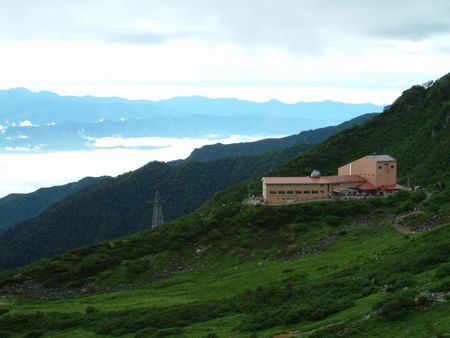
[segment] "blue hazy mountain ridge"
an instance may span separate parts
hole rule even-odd
[[[46,209],[67,197],[95,184],[105,179],[107,177],[87,177],[75,182],[74,182],[63,185],[45,188],[41,188],[31,193],[21,194],[10,194],[0,199],[0,232],[1,232],[18,223],[26,219],[36,216]]]
[[[283,103],[277,100],[272,100],[265,102],[255,102],[230,98],[213,99],[200,96],[176,97],[170,99],[157,101],[145,100],[130,100],[116,97],[70,96],[62,96],[46,91],[35,93],[23,88],[14,88],[7,90],[0,90],[0,119],[15,122],[29,120],[37,124],[65,122],[72,121],[96,122],[101,119],[116,121],[122,119],[143,119],[163,115],[175,116],[204,115],[222,116],[265,115],[277,117],[314,118],[335,118],[327,115],[335,115],[341,117],[341,122],[365,113],[378,112],[384,107],[368,103],[360,104],[352,104],[332,101],[310,102],[300,102],[292,104]]]
[[[35,93],[23,88],[16,88],[7,90],[0,90],[0,152],[29,151],[82,150],[93,148],[91,141],[96,138],[109,136],[134,137],[204,137],[204,135],[216,134],[225,137],[233,134],[246,135],[289,135],[303,130],[314,129],[338,124],[363,114],[383,111],[383,107],[371,104],[352,104],[329,101],[288,104],[275,100],[260,103],[236,99],[212,99],[200,96],[180,97],[157,101],[143,100],[131,100],[114,97],[72,96],[62,96],[47,91]]]
[[[250,156],[257,155],[265,152],[274,151],[294,146],[300,144],[317,144],[324,141],[328,138],[340,131],[358,124],[361,124],[379,114],[373,113],[359,116],[336,126],[325,127],[312,130],[303,131],[297,134],[279,138],[269,138],[251,142],[246,142],[227,144],[218,143],[204,146],[193,150],[187,160],[200,161],[209,161],[227,157]]]

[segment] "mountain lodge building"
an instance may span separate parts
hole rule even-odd
[[[264,202],[271,204],[280,204],[317,199],[325,198],[334,194],[347,193],[355,193],[372,194],[395,191],[403,188],[397,184],[397,161],[389,155],[368,155],[338,168],[338,176],[321,176],[319,171],[314,170],[310,176],[306,177],[262,177]]]

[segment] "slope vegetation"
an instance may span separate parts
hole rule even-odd
[[[106,180],[86,191],[81,192],[63,201],[34,218],[17,225],[0,236],[0,270],[8,269],[27,264],[33,261],[98,241],[113,239],[150,227],[152,216],[152,200],[157,190],[162,198],[164,218],[169,221],[192,212],[213,196],[213,194],[264,172],[271,170],[293,158],[303,151],[310,148],[312,144],[297,144],[291,140],[287,142],[282,141],[278,147],[284,144],[285,148],[252,156],[246,156],[219,159],[205,162],[187,161],[177,161],[173,163],[165,163],[153,162],[137,170],[115,178]],[[371,116],[367,115],[326,131],[325,135],[329,135],[341,129],[363,122]],[[308,131],[308,142],[324,138],[324,130]],[[294,138],[300,142],[307,138]],[[250,144],[251,148],[258,145]]]
[[[0,307],[0,330],[8,336],[37,335],[76,337],[106,335],[117,337],[267,337],[287,332],[291,337],[409,337],[442,336],[450,332],[448,317],[448,296],[450,281],[449,259],[450,191],[447,166],[438,166],[425,178],[422,161],[409,165],[409,170],[432,186],[437,178],[445,182],[436,190],[397,193],[389,197],[344,201],[332,201],[280,206],[253,206],[242,203],[242,196],[249,192],[245,184],[219,194],[196,212],[151,231],[147,230],[114,241],[94,244],[17,270],[0,274],[0,287],[5,299]],[[449,75],[430,88],[413,87],[382,115],[369,122],[372,128],[358,127],[345,131],[295,159],[276,171],[292,175],[305,169],[296,164],[313,167],[327,162],[315,157],[321,154],[336,164],[346,162],[347,149],[363,150],[372,137],[373,146],[379,145],[375,138],[390,130],[392,121],[401,120],[409,132],[420,137],[422,147],[433,153],[437,162],[446,160],[438,147],[446,144],[447,120],[442,121],[442,109],[448,106],[449,91],[441,91],[450,81]],[[406,153],[417,140],[401,131],[383,149],[398,150],[399,163],[408,163]],[[399,224],[412,233],[406,236],[395,229]],[[434,125],[432,136],[424,137],[424,130]],[[358,135],[362,128],[369,141]],[[341,148],[342,159],[334,152]]]
[[[162,199],[164,218],[169,221],[193,211],[200,206],[216,192],[247,179],[259,173],[272,169],[277,165],[295,156],[309,146],[300,145],[278,153],[262,155],[255,157],[244,157],[206,162],[183,162],[175,165],[170,163],[153,162],[137,170],[118,177],[105,180],[64,200],[35,217],[11,227],[0,235],[0,269],[12,268],[77,247],[83,246],[98,241],[112,239],[151,227],[153,207],[151,203],[157,190]]]
[[[432,185],[450,179],[450,74],[447,74],[429,87],[415,86],[407,90],[390,106],[385,109],[384,113],[373,118],[365,124],[344,131],[332,137],[325,142],[305,153],[273,172],[278,175],[307,175],[314,169],[318,169],[324,174],[335,174],[337,167],[363,156],[374,153],[382,154],[386,153],[395,157],[398,161],[399,175],[402,183],[410,182],[417,185]]]
[[[262,206],[253,207],[235,203],[216,210],[203,210],[153,231],[146,231],[109,243],[96,244],[13,272],[0,274],[0,284],[9,304],[1,306],[0,329],[11,336],[34,333],[71,337],[102,335],[122,337],[248,337],[252,335],[265,337],[284,332],[307,332],[310,337],[344,336],[349,337],[396,337],[400,336],[417,337],[443,334],[450,329],[446,318],[448,307],[445,297],[450,281],[448,266],[449,240],[450,190],[434,194],[424,203],[424,192],[398,194],[389,198],[342,202],[328,202],[277,207]],[[409,226],[416,227],[439,215],[432,231],[405,236],[397,232],[390,224],[390,218],[421,205],[422,213],[408,220]],[[37,296],[42,300],[22,300],[23,294]],[[71,294],[79,297],[66,299]]]
[[[0,199],[0,231],[2,231],[29,218],[34,217],[46,209],[67,197],[76,193],[79,191],[103,180],[106,177],[101,177],[95,178],[91,177],[87,177],[79,181],[59,186],[47,188],[41,188],[34,192],[25,194],[11,194]]]

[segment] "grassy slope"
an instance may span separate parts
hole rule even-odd
[[[268,140],[278,144],[277,150],[261,153],[265,149],[259,149],[258,143],[238,144],[239,149],[242,145],[246,150],[253,149],[256,155],[217,159],[213,161],[199,162],[187,160],[174,163],[152,162],[141,168],[112,179],[106,180],[88,190],[76,194],[52,207],[36,217],[16,225],[4,234],[0,234],[0,270],[10,269],[81,246],[100,241],[114,239],[140,230],[149,228],[151,224],[152,206],[149,202],[153,200],[155,192],[158,190],[163,202],[164,218],[167,222],[192,212],[219,191],[257,175],[271,170],[295,157],[300,153],[312,147],[312,143],[325,139],[341,130],[365,121],[374,114],[367,114],[346,122],[338,126],[309,131],[301,137],[295,136],[282,141]]]
[[[199,337],[212,333],[222,337],[247,337],[256,332],[262,337],[295,329],[307,331],[333,323],[344,321],[345,330],[351,328],[351,337],[383,336],[392,337],[405,336],[422,337],[425,329],[443,333],[450,330],[446,317],[447,304],[434,303],[416,307],[394,322],[377,315],[368,320],[359,321],[367,314],[373,312],[376,304],[385,299],[395,298],[406,285],[417,294],[438,288],[450,280],[450,276],[437,277],[436,270],[448,262],[449,223],[443,223],[440,228],[427,234],[401,235],[388,224],[386,215],[400,210],[406,201],[418,201],[417,197],[405,195],[390,199],[356,202],[297,205],[274,208],[243,207],[236,213],[233,206],[226,207],[229,218],[214,229],[224,235],[211,239],[211,231],[196,237],[189,248],[174,247],[146,257],[190,262],[194,268],[135,289],[63,300],[42,301],[18,297],[7,297],[13,304],[0,307],[9,309],[12,318],[31,323],[29,327],[23,329],[23,324],[15,324],[17,334],[45,327],[49,336],[90,337],[93,332],[133,337],[146,326],[145,322],[130,328],[128,316],[139,317],[156,309],[171,313],[170,318],[180,316],[179,307],[183,306],[195,315],[188,320],[177,320],[154,331],[161,335]],[[126,268],[143,257],[124,259],[119,265],[92,275],[98,283],[108,284],[144,280],[154,273],[152,269],[136,274],[129,272]],[[304,302],[318,308],[325,307],[342,299],[349,299],[343,308],[313,319],[289,319],[289,310]],[[303,258],[284,261],[278,260],[304,246],[339,231],[338,240],[325,247],[322,252]],[[425,216],[440,210],[442,223],[450,214],[450,190],[426,203]],[[305,296],[292,302],[279,293],[290,287],[301,294],[303,286],[309,291]],[[33,276],[46,265],[51,266],[60,258],[20,270],[22,277]],[[224,309],[209,316],[195,314],[198,307],[209,307],[212,302],[214,308]],[[134,236],[126,243],[136,247],[150,240]],[[335,210],[336,219],[320,218],[320,210]],[[0,318],[0,329],[12,328],[7,314]],[[332,292],[345,292],[337,298],[327,292],[335,283],[342,286]],[[127,255],[118,240],[114,257]],[[52,313],[48,318],[35,320],[36,311]],[[268,288],[274,303],[265,303],[264,288]],[[55,313],[66,313],[72,323],[55,318]],[[84,314],[88,306],[94,307],[101,312]],[[315,223],[306,223],[300,215],[313,218]],[[360,222],[360,212],[372,215]],[[278,318],[273,322],[261,321],[260,314],[264,318]],[[192,220],[187,217],[183,222],[190,228]],[[383,291],[384,284],[393,285],[391,290]],[[113,330],[112,322],[120,324],[120,329]],[[3,274],[3,284],[12,276]],[[91,250],[84,259],[95,256]],[[195,249],[203,248],[203,253],[196,254]],[[343,226],[355,225],[344,232]],[[98,255],[105,249],[97,246]],[[242,222],[239,226],[231,226],[235,222]],[[407,279],[407,285],[397,283]],[[279,220],[273,225],[269,219]],[[273,238],[263,241],[271,233]],[[264,220],[256,225],[255,219]],[[316,287],[320,294],[313,294]],[[242,239],[244,233],[249,237]]]
[[[414,227],[437,219],[438,229],[425,234],[399,235],[388,224],[395,214],[411,211],[423,203],[423,194],[398,194],[392,198],[338,203],[329,202],[275,207],[249,207],[239,203],[248,186],[241,186],[221,194],[197,212],[154,231],[147,231],[108,243],[97,244],[68,253],[50,260],[41,261],[17,271],[0,274],[0,285],[20,284],[30,278],[50,287],[74,287],[90,282],[102,285],[116,285],[143,282],[168,270],[183,269],[175,275],[134,289],[93,296],[54,301],[40,301],[17,297],[10,298],[13,304],[4,306],[12,313],[0,316],[0,329],[14,331],[7,333],[18,335],[43,328],[49,336],[91,336],[95,333],[122,337],[175,336],[202,337],[213,333],[221,337],[248,337],[255,334],[263,337],[296,329],[312,332],[307,336],[386,337],[419,337],[449,333],[450,329],[447,318],[448,302],[427,301],[421,294],[448,292],[450,280],[449,267],[449,241],[450,189],[436,194],[424,204],[424,213],[407,217],[403,222]],[[428,153],[411,153],[420,162],[414,166],[410,163],[408,169],[417,174],[416,179],[430,184],[441,178],[448,181],[448,165],[425,176],[429,164],[421,161],[431,155],[439,163],[446,164],[447,120],[448,91],[442,91],[450,82],[448,75],[431,89],[413,88],[388,111],[384,121],[380,116],[369,122],[370,129],[352,128],[284,166],[279,172],[295,173],[320,164],[331,167],[341,160],[336,152],[341,149],[342,158],[366,149],[371,141],[374,146],[386,143],[382,149],[398,149],[400,156],[392,153],[408,167],[407,152],[412,150],[411,143]],[[304,258],[285,261],[280,259],[293,254],[337,233],[339,238],[320,252]],[[377,138],[395,126],[395,119],[404,123],[395,137]],[[442,100],[433,104],[442,93]],[[312,155],[325,154],[322,159]]]
[[[310,151],[301,155],[275,171],[275,175],[307,175],[314,169],[318,169],[324,174],[336,175],[336,168],[357,158],[374,153],[382,154],[386,153],[395,157],[399,163],[399,175],[401,183],[406,183],[409,177],[412,184],[431,185],[440,180],[444,181],[450,179],[450,157],[447,152],[450,147],[450,73],[435,82],[433,86],[427,89],[420,86],[414,86],[406,91],[382,114],[373,118],[365,124],[344,131],[324,142]]]
[[[107,179],[92,187],[69,197],[35,217],[27,220],[9,229],[0,235],[0,269],[9,269],[24,265],[41,258],[48,257],[78,247],[103,240],[113,239],[151,227],[152,205],[148,202],[153,200],[155,191],[159,190],[162,199],[165,220],[169,221],[194,211],[217,192],[262,172],[269,170],[294,157],[311,145],[299,145],[289,148],[256,156],[252,156],[224,159],[208,162],[184,162],[174,166],[168,163],[153,162],[137,170],[112,179]]]

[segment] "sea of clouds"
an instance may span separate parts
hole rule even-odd
[[[64,184],[78,180],[87,176],[100,176],[104,175],[115,176],[138,168],[151,161],[169,161],[186,158],[195,149],[207,144],[221,143],[225,144],[256,141],[271,136],[255,136],[233,135],[222,138],[218,135],[206,135],[200,138],[167,138],[157,137],[125,138],[118,136],[105,137],[90,140],[94,146],[94,150],[82,151],[71,151],[44,153],[31,153],[23,152],[10,154],[6,153],[0,154],[0,197],[13,193],[26,193],[34,191],[42,187],[47,187]]]

